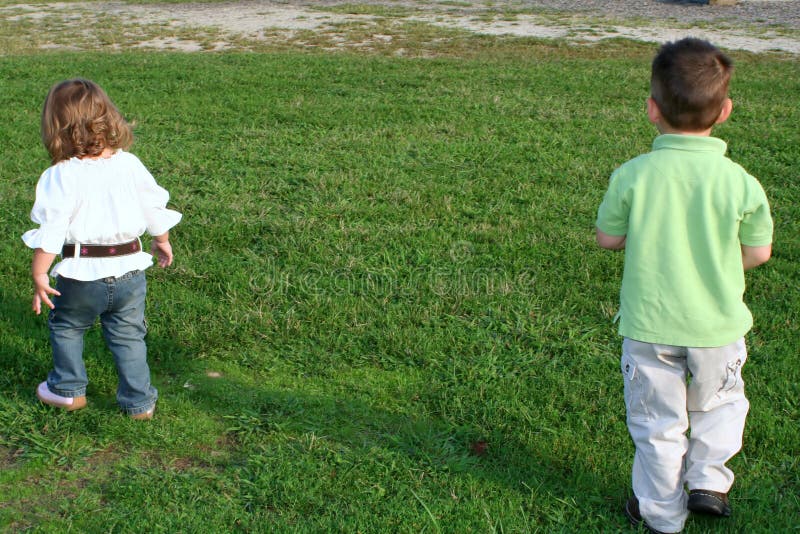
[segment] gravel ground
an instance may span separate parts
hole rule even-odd
[[[113,0],[108,2],[59,2],[0,6],[0,20],[33,22],[37,38],[47,37],[53,29],[71,29],[86,40],[71,48],[90,48],[93,41],[93,28],[102,25],[101,17],[106,14],[147,30],[148,36],[118,46],[183,50],[188,51],[221,50],[242,45],[234,42],[234,35],[256,42],[290,40],[300,31],[311,31],[328,38],[329,44],[307,44],[327,49],[369,47],[392,41],[393,36],[381,34],[382,28],[374,23],[384,15],[394,22],[415,22],[491,35],[564,39],[579,43],[591,43],[610,38],[625,38],[648,42],[661,42],[678,39],[689,35],[707,39],[724,48],[757,52],[776,52],[800,55],[800,0],[739,0],[735,6],[710,6],[699,0],[320,0],[239,0],[217,3],[132,3]],[[172,29],[188,28],[213,29],[218,32],[211,47],[190,36],[170,33],[164,27]],[[374,29],[375,35],[346,35],[340,27],[350,21]],[[56,39],[38,46],[42,48],[63,48],[64,44]]]
[[[491,6],[496,9],[508,8],[527,9],[531,8],[622,19],[639,19],[654,21],[673,21],[683,24],[719,21],[735,21],[758,26],[772,26],[777,25],[800,30],[800,0],[739,0],[735,6],[710,6],[705,0],[512,0],[491,2]],[[457,2],[413,0],[267,0],[261,3],[312,8],[322,6],[365,4],[396,6],[406,5],[422,9],[474,12],[487,9],[487,0],[461,0]]]
[[[717,20],[734,21],[760,26],[780,25],[795,29],[800,29],[800,0],[741,0],[734,6],[710,6],[700,2],[659,0],[551,0],[547,1],[523,0],[519,3],[527,7],[544,8],[562,11],[591,13],[599,15],[623,18],[638,18],[648,20],[672,20],[685,24],[700,22],[708,22]]]

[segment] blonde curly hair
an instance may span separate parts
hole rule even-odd
[[[75,157],[98,157],[105,148],[118,149],[127,149],[133,144],[132,127],[122,116],[110,99],[100,86],[89,80],[77,78],[60,82],[51,88],[45,100],[41,121],[41,130],[42,140],[51,157],[53,164]]]

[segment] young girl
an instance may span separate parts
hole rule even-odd
[[[174,261],[168,230],[180,221],[182,214],[165,208],[169,196],[136,157],[126,151],[133,141],[131,128],[102,89],[95,83],[80,78],[62,82],[52,87],[44,103],[41,125],[42,140],[54,163],[40,176],[31,217],[40,227],[25,233],[21,239],[33,250],[32,275],[34,284],[33,311],[39,315],[42,303],[50,308],[48,323],[53,357],[53,369],[35,391],[41,402],[71,411],[85,407],[88,379],[82,356],[84,335],[99,315],[105,340],[114,357],[119,379],[117,399],[122,410],[134,419],[152,419],[158,393],[151,384],[146,355],[144,310],[146,287],[144,272],[152,263],[152,256],[142,251],[140,237],[146,231],[153,237],[152,249],[162,269]],[[50,286],[48,270],[58,254],[62,257],[50,273],[56,280],[56,288]]]

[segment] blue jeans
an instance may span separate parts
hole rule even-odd
[[[88,379],[83,359],[84,335],[99,315],[105,341],[114,358],[119,379],[117,401],[124,412],[133,415],[148,411],[154,406],[157,399],[157,390],[150,384],[150,373],[146,358],[147,350],[144,339],[146,332],[144,316],[146,289],[145,272],[136,270],[119,277],[112,277],[91,281],[80,281],[58,276],[56,282],[56,289],[62,294],[53,299],[55,307],[49,314],[49,324],[54,367],[48,376],[47,384],[51,392],[66,397],[80,397],[85,395]]]

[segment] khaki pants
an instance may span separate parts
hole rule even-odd
[[[724,347],[692,348],[646,343],[624,338],[621,362],[628,426],[635,448],[632,477],[633,491],[639,501],[640,513],[649,526],[659,531],[676,532],[682,529],[688,514],[684,484],[690,489],[703,489],[727,493],[733,482],[733,473],[724,464],[741,449],[743,431],[749,404],[745,396],[741,370],[747,358],[744,337]]]

